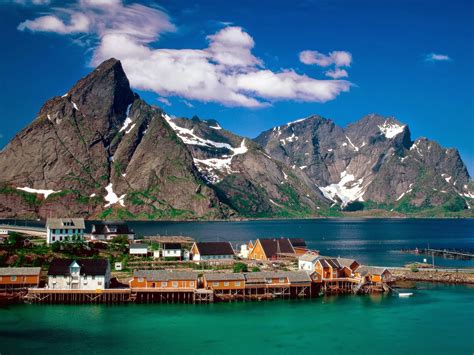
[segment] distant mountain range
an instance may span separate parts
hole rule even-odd
[[[160,108],[149,105],[130,89],[130,85],[119,61],[111,58],[102,64],[65,94],[47,101],[31,124],[17,134],[0,153],[0,218],[33,218],[53,216],[82,216],[92,219],[206,219],[341,216],[345,215],[410,216],[474,216],[470,207],[474,202],[474,185],[456,149],[442,147],[437,143],[422,137],[412,142],[409,127],[392,118],[371,114],[343,129],[321,116],[310,116],[264,132],[253,140],[236,135],[226,130],[215,120],[172,118]]]

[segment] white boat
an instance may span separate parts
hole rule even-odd
[[[406,293],[398,293],[399,297],[409,297],[413,295],[413,293],[408,293],[408,292]]]

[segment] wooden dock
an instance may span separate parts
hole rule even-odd
[[[414,249],[403,249],[402,252],[420,255],[425,255],[430,256],[441,257],[451,259],[470,260],[474,259],[474,253],[466,251],[459,250],[445,249],[423,248],[419,249],[418,248]]]
[[[30,288],[24,298],[25,302],[30,303],[68,304],[98,303],[107,304],[125,303],[130,302],[131,290],[127,288],[121,289],[89,290],[60,290],[36,288]]]

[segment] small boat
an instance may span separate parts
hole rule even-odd
[[[413,295],[413,293],[405,292],[407,293],[398,293],[399,297],[409,297]]]

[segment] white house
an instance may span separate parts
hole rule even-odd
[[[129,253],[130,255],[141,256],[147,256],[148,254],[148,245],[146,244],[138,243],[134,243],[130,245],[129,249]]]
[[[108,288],[110,283],[111,273],[109,261],[106,259],[54,259],[51,263],[48,272],[48,288],[60,290],[102,290]]]
[[[298,258],[298,269],[301,270],[307,271],[311,273],[315,272],[315,265],[319,257],[320,256],[314,253],[306,253]]]
[[[103,223],[96,223],[92,225],[92,230],[90,235],[90,239],[93,240],[109,241],[113,239],[118,236],[125,236],[128,240],[133,241],[135,234],[133,230],[129,229],[128,225],[122,222],[115,223],[108,222]]]
[[[231,260],[235,258],[235,254],[230,242],[195,242],[192,247],[190,251],[191,256],[193,261],[208,260]]]
[[[47,233],[47,244],[51,244],[55,242],[63,242],[76,241],[83,240],[85,227],[84,220],[83,218],[48,218],[46,223]]]
[[[249,248],[247,244],[244,244],[240,246],[240,252],[238,254],[239,257],[243,259],[248,259],[249,252]]]
[[[180,243],[164,243],[163,245],[162,252],[162,256],[165,258],[177,258],[181,259],[182,253],[182,248]]]

